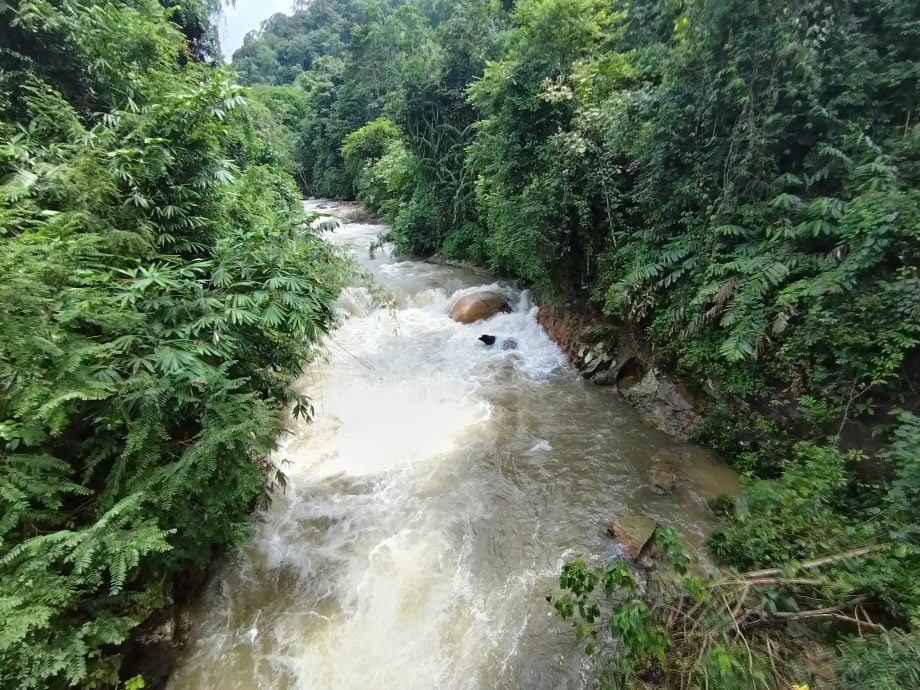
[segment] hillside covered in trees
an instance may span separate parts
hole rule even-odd
[[[920,418],[920,273],[920,4],[906,0],[820,2],[527,0],[385,1],[317,0],[292,17],[274,17],[233,58],[264,109],[263,129],[308,194],[357,199],[391,226],[390,238],[404,253],[470,261],[533,286],[542,301],[592,300],[609,316],[643,330],[665,362],[706,399],[706,418],[696,437],[746,474],[744,496],[725,508],[726,529],[709,543],[719,560],[738,570],[770,569],[769,582],[742,581],[719,608],[713,583],[689,578],[672,593],[679,616],[651,611],[635,597],[612,611],[614,630],[625,639],[609,671],[613,682],[673,683],[675,687],[788,687],[792,667],[801,660],[802,634],[834,650],[831,661],[839,687],[911,688],[920,683],[920,578]],[[574,569],[562,578],[570,597],[559,611],[579,619],[578,635],[589,638],[604,617],[583,596],[602,576]],[[328,16],[328,39],[310,41]],[[602,579],[614,590],[627,581],[607,573]]]
[[[643,596],[631,571],[618,564],[596,569],[577,559],[566,565],[553,604],[597,662],[602,687],[788,688],[808,677],[810,687],[920,688],[920,135],[920,7],[914,0],[313,0],[268,21],[222,66],[214,26],[217,0],[14,0],[0,4],[0,627],[0,688],[143,687],[125,650],[152,615],[186,593],[218,552],[246,541],[252,508],[265,503],[284,476],[270,461],[284,408],[309,418],[310,400],[289,387],[334,322],[333,304],[352,268],[303,224],[302,194],[356,199],[390,225],[389,238],[403,253],[471,262],[531,287],[545,304],[585,300],[649,338],[660,362],[695,387],[706,413],[696,439],[744,473],[743,496],[718,503],[725,527],[708,544],[727,575],[709,578],[693,568],[672,532],[660,544],[679,575],[653,599]]]

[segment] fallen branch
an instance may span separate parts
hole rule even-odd
[[[779,621],[783,622],[811,620],[836,620],[853,624],[858,627],[865,626],[874,630],[881,630],[882,626],[871,621],[863,608],[863,614],[866,620],[847,615],[843,612],[852,608],[858,617],[859,606],[869,599],[868,595],[862,595],[842,604],[818,609],[794,612],[775,612],[769,614],[762,610],[754,612],[759,617],[744,623],[746,629],[755,626]]]
[[[760,577],[748,579],[743,578],[728,580],[721,580],[708,585],[709,589],[735,586],[748,588],[746,587],[765,585],[783,585],[820,586],[842,587],[847,586],[842,584],[824,580],[808,578],[803,578]]]
[[[839,612],[856,606],[864,602],[868,599],[868,595],[862,595],[844,603],[833,606],[810,610],[794,612],[777,612],[770,614],[765,614],[772,618],[792,620]]]
[[[816,569],[834,563],[855,559],[886,549],[888,545],[875,545],[864,547],[799,564],[793,569],[797,571]],[[782,575],[784,568],[773,568],[764,570],[748,572],[741,575],[741,579],[757,579]]]
[[[858,627],[863,626],[878,631],[882,630],[883,626],[870,621],[865,621],[840,613],[815,613],[791,618],[794,620],[805,620],[828,619],[851,623]],[[789,619],[787,615],[774,614],[771,618]]]

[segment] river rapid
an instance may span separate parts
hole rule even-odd
[[[298,385],[313,398],[317,413],[313,425],[294,423],[279,441],[278,459],[286,462],[287,488],[258,519],[254,539],[244,556],[218,565],[193,613],[192,636],[168,686],[173,690],[314,689],[318,690],[583,688],[591,684],[591,673],[569,626],[559,620],[544,598],[555,591],[559,569],[571,556],[615,557],[618,549],[605,532],[606,521],[619,514],[648,514],[694,538],[715,525],[704,499],[737,489],[735,476],[698,449],[678,444],[648,425],[610,391],[584,382],[538,325],[529,294],[474,270],[394,258],[386,247],[371,258],[368,249],[385,227],[350,223],[329,234],[330,241],[349,247],[392,299],[392,306],[377,308],[363,288],[351,288],[339,302],[348,317],[328,339],[326,360],[308,367]],[[515,311],[472,326],[455,323],[446,315],[456,299],[484,286],[504,293]],[[677,492],[661,497],[651,491],[645,474],[651,457],[661,449],[682,453]],[[489,348],[477,339],[483,333],[516,340],[516,349]]]

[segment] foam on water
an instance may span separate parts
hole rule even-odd
[[[709,523],[699,492],[661,499],[645,491],[639,468],[656,449],[670,445],[611,396],[582,382],[539,326],[529,294],[472,270],[396,259],[385,249],[372,259],[367,251],[383,227],[352,223],[335,232],[330,240],[349,246],[395,300],[396,308],[376,308],[365,290],[353,287],[338,304],[349,317],[328,339],[326,360],[309,368],[297,385],[314,399],[317,417],[311,426],[294,422],[279,443],[276,459],[284,461],[289,486],[258,519],[256,534],[246,555],[219,567],[196,611],[192,640],[171,682],[172,690],[205,688],[426,689],[584,687],[587,673],[568,626],[559,622],[545,603],[564,559],[577,552],[598,553],[611,549],[601,526],[611,513],[635,506],[693,532]],[[447,316],[455,300],[484,287],[507,295],[515,311],[472,325],[457,324]],[[487,347],[477,339],[483,333],[516,340],[516,350]]]

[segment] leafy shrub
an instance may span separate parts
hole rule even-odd
[[[870,690],[909,690],[920,686],[920,640],[916,633],[907,633],[899,631],[887,631],[873,638],[843,641],[838,647],[834,662],[834,667],[842,687],[863,688]]]
[[[247,534],[247,515],[280,477],[266,459],[274,444],[282,406],[308,416],[309,400],[287,388],[331,324],[343,263],[330,247],[299,229],[302,216],[292,180],[272,165],[272,151],[251,145],[253,124],[241,92],[221,69],[196,63],[183,53],[183,40],[158,3],[145,0],[124,7],[101,2],[55,4],[21,3],[0,11],[16,27],[19,53],[4,52],[0,91],[13,95],[0,109],[0,329],[5,334],[0,347],[0,607],[5,621],[0,640],[0,687],[114,686],[120,676],[119,644],[167,598],[178,575],[207,565],[215,549],[231,546]]]
[[[710,542],[719,557],[739,567],[803,560],[846,546],[847,540],[855,536],[847,533],[846,522],[838,510],[848,481],[846,462],[859,460],[852,456],[848,458],[834,448],[801,443],[792,459],[782,465],[782,475],[776,479],[749,479],[745,481],[743,497],[726,530]]]
[[[343,141],[342,148],[342,155],[346,169],[356,179],[365,167],[378,161],[385,155],[392,144],[399,139],[399,132],[391,121],[385,118],[378,118],[347,135]]]

